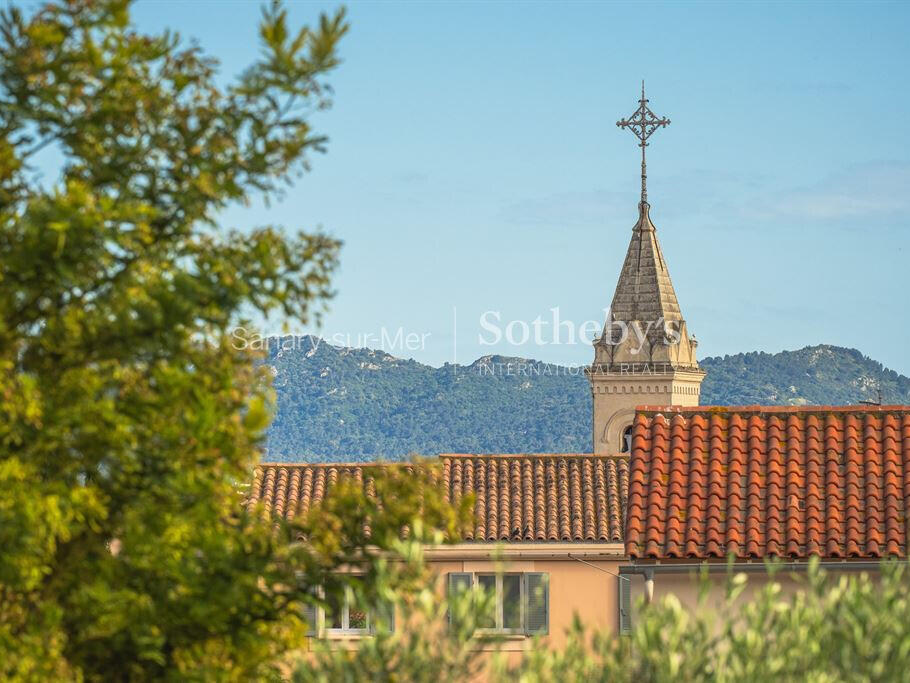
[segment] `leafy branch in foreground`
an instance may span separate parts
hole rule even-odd
[[[314,640],[311,652],[296,664],[292,678],[295,683],[376,680],[451,682],[469,680],[484,670],[483,654],[475,637],[477,626],[489,612],[495,600],[493,595],[469,591],[442,600],[438,595],[439,580],[423,561],[423,544],[411,539],[402,539],[390,548],[389,561],[376,563],[371,590],[379,599],[374,602],[358,590],[355,598],[359,604],[369,605],[374,615],[379,615],[371,637],[360,640],[355,650],[340,649],[327,640]],[[399,579],[401,565],[408,565],[411,577],[421,576],[421,581],[403,584]]]
[[[793,580],[781,580],[780,574],[759,589],[750,600],[743,600],[741,594],[748,584],[746,574],[730,574],[727,595],[719,610],[706,602],[707,592],[703,590],[699,608],[691,612],[673,595],[642,610],[641,617],[628,638],[602,632],[592,632],[578,622],[572,627],[566,647],[559,651],[538,647],[514,666],[500,661],[498,675],[502,680],[541,681],[760,681],[783,680],[828,681],[890,681],[903,679],[910,667],[910,574],[905,563],[883,563],[881,578],[862,574],[837,575],[826,573],[815,561],[793,592]]]
[[[619,636],[611,630],[592,630],[577,620],[567,632],[565,645],[555,649],[539,639],[518,658],[494,652],[487,661],[482,650],[491,650],[477,631],[492,596],[466,594],[442,599],[432,572],[424,585],[390,586],[386,597],[395,602],[400,622],[393,631],[384,625],[350,652],[319,640],[296,667],[294,681],[408,680],[425,682],[466,680],[481,673],[485,680],[533,683],[547,681],[693,681],[718,682],[792,680],[823,681],[901,681],[910,667],[910,574],[905,564],[883,563],[881,576],[826,573],[815,562],[804,575],[775,573],[746,599],[747,575],[730,571],[725,596],[718,596],[705,575],[697,607],[686,607],[673,595],[641,609],[630,637]],[[419,565],[423,562],[419,544],[403,543],[399,556]],[[385,586],[384,567],[379,567],[376,584]]]
[[[229,330],[243,315],[277,313],[303,322],[317,316],[330,292],[339,243],[326,235],[265,226],[241,232],[219,225],[220,210],[258,195],[274,197],[326,142],[311,129],[307,113],[329,105],[326,75],[338,64],[337,45],[347,29],[343,11],[321,18],[318,27],[289,31],[285,9],[275,3],[262,14],[260,58],[230,86],[216,84],[217,62],[171,33],[145,35],[131,25],[126,0],[67,0],[43,6],[29,15],[14,7],[0,13],[0,677],[7,679],[244,679],[265,674],[277,656],[300,641],[299,597],[282,592],[294,579],[292,550],[270,524],[243,513],[238,483],[248,480],[268,418],[269,383],[250,355],[231,346]],[[58,160],[56,175],[38,176],[39,155]]]

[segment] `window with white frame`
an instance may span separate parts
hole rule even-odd
[[[489,611],[481,617],[478,627],[482,632],[495,633],[535,635],[548,633],[549,593],[548,574],[536,572],[516,573],[455,572],[448,575],[448,590],[450,596],[469,589],[482,590],[493,598]]]
[[[349,587],[341,593],[326,595],[324,590],[320,587],[312,589],[312,594],[324,602],[324,607],[310,602],[303,607],[303,616],[308,626],[309,637],[348,635],[357,636],[372,634],[379,630],[395,631],[395,610],[392,604],[381,603],[374,609],[360,602],[353,591]]]
[[[347,634],[358,635],[370,633],[370,611],[364,606],[359,604],[352,591],[348,589],[342,594],[330,595],[326,597],[326,607],[324,611],[324,627],[327,634]]]

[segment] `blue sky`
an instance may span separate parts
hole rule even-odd
[[[564,321],[603,320],[636,217],[639,177],[637,141],[614,123],[634,111],[643,77],[653,110],[674,122],[656,134],[649,149],[649,200],[688,328],[698,336],[700,357],[760,349],[771,352],[824,342],[853,347],[905,374],[910,374],[908,303],[910,230],[910,40],[910,3],[869,3],[355,3],[348,3],[351,30],[341,46],[344,62],[333,77],[335,105],[315,118],[316,127],[330,137],[329,148],[279,205],[227,211],[224,222],[239,227],[278,222],[292,228],[319,226],[345,241],[335,297],[321,333],[377,347],[383,330],[393,339],[399,329],[425,338],[425,347],[410,351],[385,344],[389,352],[436,364],[455,359],[464,363],[490,352],[583,364],[593,355],[586,344],[481,345],[480,315],[497,310],[502,328],[510,320],[551,320],[554,306]],[[139,0],[133,15],[142,29],[175,28],[220,59],[226,74],[237,73],[256,56],[259,3]],[[292,22],[312,22],[335,3],[291,3]]]

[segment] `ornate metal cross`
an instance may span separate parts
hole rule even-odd
[[[629,118],[618,121],[616,125],[621,128],[628,128],[640,141],[639,145],[642,149],[641,178],[641,202],[647,204],[646,169],[645,149],[648,145],[647,139],[659,128],[670,125],[670,120],[665,118],[658,118],[647,106],[648,100],[645,96],[644,81],[642,81],[642,93],[638,108]]]

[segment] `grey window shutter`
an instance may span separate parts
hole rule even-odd
[[[525,632],[530,635],[548,634],[549,616],[549,574],[537,572],[524,574],[524,598]]]
[[[395,631],[395,607],[393,603],[387,602],[380,602],[376,609],[376,613],[370,621],[370,630],[374,633],[377,629],[377,625],[381,624],[385,630],[391,633]]]
[[[631,593],[631,581],[629,577],[621,574],[618,578],[618,595],[619,617],[619,635],[630,635],[632,628]]]
[[[473,578],[472,574],[468,572],[450,572],[448,575],[448,583],[447,596],[450,600],[455,596],[462,592],[469,590],[472,586]],[[450,610],[447,617],[451,625],[452,619],[452,615]]]
[[[305,602],[302,609],[302,617],[307,626],[307,636],[314,637],[318,635],[318,625],[317,621],[318,615],[318,606],[313,602]],[[303,571],[296,571],[295,575],[300,587],[309,595],[313,597],[317,597],[319,592],[317,587],[310,586],[306,587],[303,585],[304,575]]]
[[[307,626],[307,636],[314,637],[318,636],[317,619],[317,606],[313,603],[306,603],[303,608],[303,618]]]

